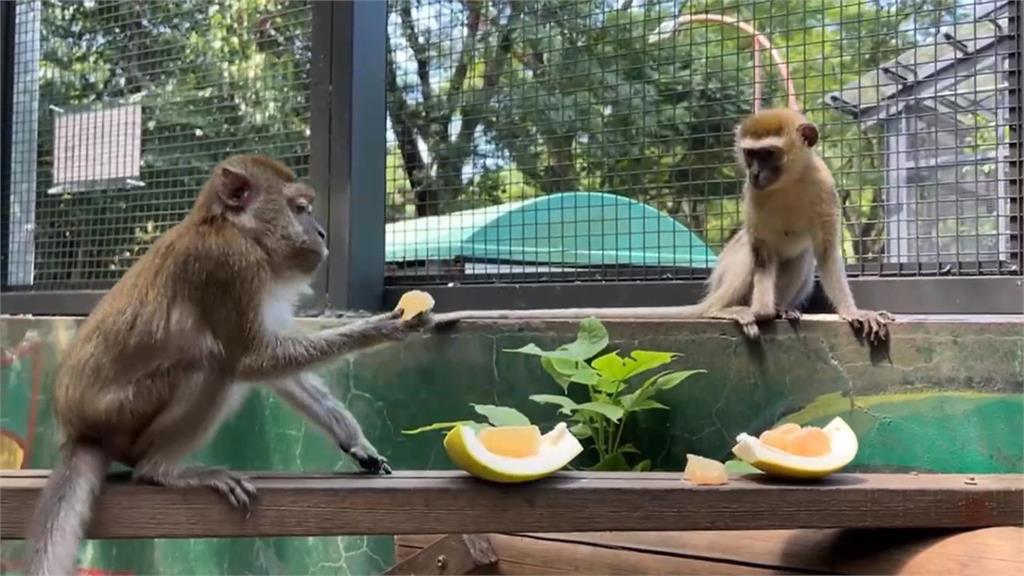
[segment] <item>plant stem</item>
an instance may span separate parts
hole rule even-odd
[[[623,432],[628,414],[624,414],[619,424],[617,434],[614,443],[612,447],[612,451],[617,451],[619,448]]]

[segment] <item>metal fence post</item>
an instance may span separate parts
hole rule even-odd
[[[332,309],[377,310],[383,306],[386,136],[385,51],[387,12],[387,2],[332,2],[332,27],[329,154],[329,181],[325,188],[330,197],[327,217],[330,253],[327,271],[327,306]]]
[[[10,191],[11,149],[13,101],[13,73],[15,18],[15,2],[5,2],[0,5],[0,286],[6,286],[8,281],[9,243],[8,239],[10,222]]]

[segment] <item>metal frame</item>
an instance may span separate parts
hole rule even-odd
[[[403,292],[412,288],[428,290],[435,298],[437,311],[484,309],[542,309],[580,307],[612,307],[684,305],[698,301],[704,290],[703,281],[680,281],[676,282],[627,282],[471,285],[461,286],[389,286],[385,288],[385,307],[394,307]],[[850,279],[849,283],[858,306],[867,309],[883,309],[898,314],[1024,314],[1024,278],[1017,276],[996,277],[912,278],[876,278]],[[833,311],[819,284],[806,308],[809,313]]]
[[[317,214],[328,231],[330,255],[314,283],[314,295],[301,304],[305,315],[334,310],[375,310],[393,307],[402,293],[414,286],[384,285],[385,168],[386,150],[386,100],[384,76],[387,9],[386,2],[313,2],[311,84],[311,140],[310,179],[319,192]],[[497,308],[540,308],[591,306],[675,305],[697,301],[704,289],[702,281],[566,282],[535,284],[491,284],[423,287],[436,297],[438,310]],[[1024,263],[1018,261],[1017,276],[882,278],[852,278],[850,283],[859,306],[888,310],[895,313],[1024,314],[1024,277],[1019,275]],[[0,293],[0,312],[7,314],[80,315],[88,313],[105,292],[76,290],[72,291],[8,292]],[[1011,226],[1018,231],[1024,222],[1021,199],[1024,164],[1024,33],[1017,36],[1011,146],[1014,152]],[[11,60],[13,53],[13,3],[0,3],[0,94],[3,98],[3,201],[9,201]],[[1010,23],[1014,30],[1024,30],[1024,2],[1018,2]],[[809,308],[822,312],[830,307],[818,288]],[[1018,255],[1020,237],[1014,236]]]
[[[12,127],[13,106],[14,42],[16,6],[15,2],[2,2],[0,6],[0,215],[10,215],[10,200],[11,178],[10,174],[13,126]],[[0,253],[0,286],[6,285],[8,277],[9,245],[9,218],[0,216],[0,234],[2,249]]]

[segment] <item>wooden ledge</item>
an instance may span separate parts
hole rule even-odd
[[[967,528],[1020,525],[1024,512],[1024,475],[839,474],[819,483],[795,484],[745,477],[717,487],[695,487],[682,482],[676,473],[561,473],[536,483],[502,486],[475,480],[460,472],[400,472],[392,476],[251,474],[259,493],[249,518],[208,489],[168,489],[116,481],[106,485],[88,536],[95,538],[146,538],[480,533],[497,532],[548,532],[738,530],[810,528]],[[0,474],[0,538],[22,538],[47,471],[5,471]]]

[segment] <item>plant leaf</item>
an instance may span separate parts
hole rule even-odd
[[[653,409],[668,409],[669,407],[652,399],[646,398],[627,406],[624,405],[628,411],[637,411]]]
[[[612,421],[616,422],[623,416],[625,412],[623,408],[612,404],[592,401],[577,405],[577,410],[584,411],[595,412],[604,416]]]
[[[629,471],[630,467],[624,456],[621,452],[615,452],[607,456],[590,469],[594,471]]]
[[[658,367],[668,363],[680,355],[677,353],[652,351],[642,350],[635,350],[630,354],[631,359],[627,360],[628,374],[622,378],[625,379]]]
[[[556,360],[546,357],[541,357],[540,362],[542,367],[564,391],[567,389],[568,385],[571,381],[571,378],[567,376],[558,369],[556,365]]]
[[[428,431],[441,430],[449,430],[461,424],[475,424],[480,425],[476,422],[467,420],[462,420],[460,421],[440,422],[427,425],[417,428],[409,430],[402,430],[402,433],[408,435],[413,435]]]
[[[600,321],[593,317],[589,317],[581,321],[578,332],[577,337],[575,341],[563,347],[565,351],[573,355],[574,358],[581,361],[585,361],[594,356],[606,348],[609,342],[608,332]]]
[[[706,370],[700,369],[698,370],[676,371],[658,377],[654,382],[652,388],[652,394],[658,391],[667,390],[672,388],[679,384],[692,375],[706,372]]]
[[[571,381],[589,386],[593,386],[599,383],[601,377],[599,373],[588,366],[588,365],[580,361],[578,370],[570,379]]]
[[[621,390],[626,386],[619,380],[611,379],[601,376],[594,385],[595,388],[610,395],[613,395]]]
[[[577,360],[576,357],[562,348],[550,351],[546,351],[531,343],[517,349],[503,349],[504,352],[520,353],[554,359],[573,361]]]
[[[561,409],[557,412],[568,415],[578,408],[578,404],[568,397],[548,394],[537,394],[529,396],[530,400],[543,404],[555,404],[561,406]]]
[[[531,424],[528,418],[520,412],[512,408],[500,406],[476,404],[471,404],[476,412],[487,418],[491,425],[496,427],[507,426],[526,426]]]
[[[735,459],[727,460],[724,465],[727,473],[731,476],[735,475],[754,474],[763,474],[763,472],[749,464],[741,460]]]
[[[582,440],[588,438],[592,437],[592,432],[589,426],[583,423],[573,425],[568,430],[578,439]]]
[[[650,460],[643,460],[632,468],[632,471],[637,472],[646,472],[650,470],[652,465]]]
[[[599,372],[605,378],[609,379],[622,380],[625,370],[624,359],[615,351],[597,357],[590,362],[590,366]]]
[[[628,453],[634,453],[639,454],[640,452],[634,445],[630,443],[631,444],[626,444],[620,447],[618,451],[625,454]]]

